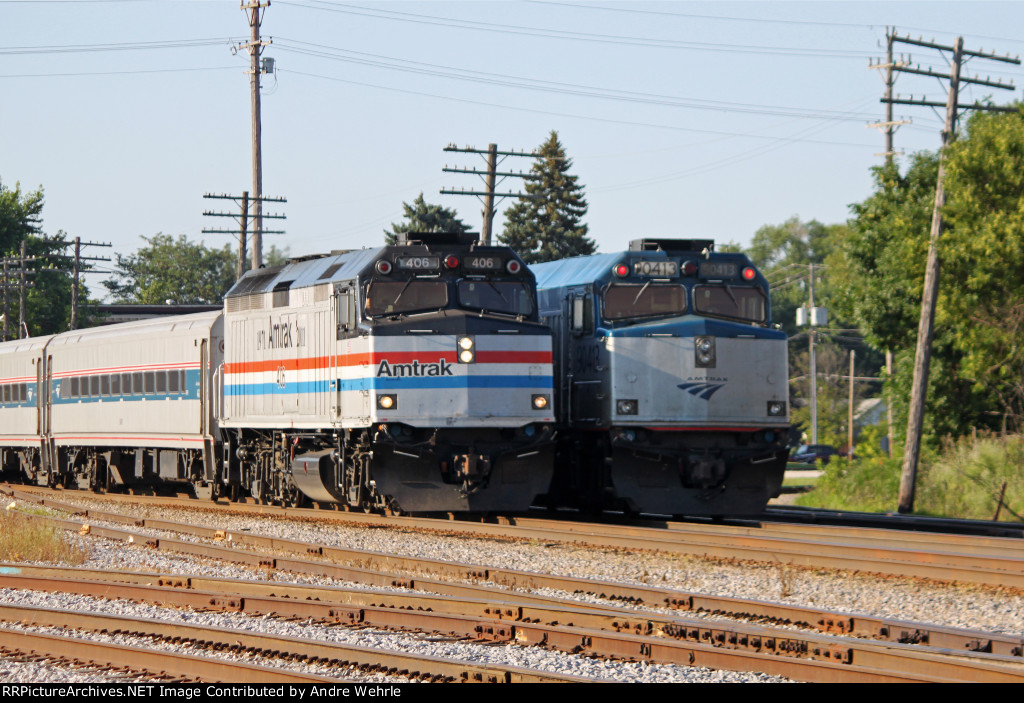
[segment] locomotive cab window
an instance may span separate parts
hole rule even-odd
[[[696,312],[700,314],[763,324],[767,318],[767,303],[765,295],[761,289],[727,284],[698,285],[694,289],[694,303]]]
[[[517,315],[530,316],[534,310],[533,297],[529,288],[521,282],[507,282],[471,279],[458,281],[457,291],[459,305],[464,308]]]
[[[367,287],[365,308],[368,315],[392,315],[443,309],[448,306],[448,290],[447,283],[443,281],[426,281],[411,279],[407,281],[373,281]]]
[[[602,317],[610,321],[657,316],[681,315],[687,313],[687,304],[686,287],[679,285],[654,284],[650,282],[643,284],[611,284],[604,290]]]

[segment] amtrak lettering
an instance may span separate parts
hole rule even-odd
[[[293,323],[289,321],[274,322],[272,318],[268,318],[268,329],[256,331],[256,349],[283,349],[305,346],[305,329],[295,324],[293,329]]]
[[[421,363],[415,360],[411,363],[403,364],[391,364],[386,360],[381,360],[376,373],[376,377],[393,377],[454,376],[450,364],[442,357],[438,363]]]

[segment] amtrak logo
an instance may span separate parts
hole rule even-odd
[[[726,385],[725,383],[691,382],[677,385],[677,387],[695,396],[708,401],[716,392]]]
[[[417,360],[407,364],[391,364],[386,360],[381,361],[376,372],[376,377],[396,377],[453,376],[452,364],[441,358],[438,363],[422,363]]]

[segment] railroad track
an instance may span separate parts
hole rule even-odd
[[[284,509],[268,506],[206,503],[201,507],[251,513],[435,531],[456,531],[503,539],[543,540],[608,548],[644,550],[718,559],[747,560],[797,567],[824,568],[999,587],[1024,590],[1024,540],[1002,537],[941,534],[924,532],[778,523],[732,525],[668,522],[647,520],[628,525],[600,524],[525,517],[506,519],[501,524],[374,515],[328,511]],[[9,495],[72,511],[82,511],[75,504],[52,498],[57,492],[6,487]],[[147,503],[164,504],[167,498],[144,498]],[[91,510],[83,514],[101,519],[104,511]],[[178,503],[195,509],[197,502],[185,499]],[[114,500],[139,500],[139,497],[113,496]],[[159,521],[148,520],[146,524],[159,530]]]
[[[586,679],[517,667],[475,664],[413,654],[278,635],[264,634],[236,628],[212,627],[182,622],[33,607],[0,605],[0,621],[38,628],[60,628],[61,636],[27,632],[23,629],[0,628],[0,647],[3,651],[42,652],[49,656],[147,675],[158,674],[161,678],[241,683],[303,683],[347,681],[360,673],[379,673],[414,680],[434,682],[531,683],[582,682]],[[160,588],[128,584],[125,580],[83,581],[75,574],[65,570],[61,576],[28,578],[19,586],[6,581],[5,586],[122,598],[142,602],[198,609],[229,610],[222,593],[215,595],[190,589],[173,594],[153,592]],[[201,652],[223,652],[260,657],[273,662],[312,664],[347,672],[348,678],[290,671],[280,666],[260,665],[205,656]],[[132,638],[131,644],[114,644],[66,636],[69,629]],[[160,650],[140,644],[151,641],[172,643],[178,647],[188,646],[188,653]]]
[[[247,534],[228,533],[107,513],[102,519],[146,523],[142,527],[176,531],[216,540],[220,544],[203,544],[149,535],[129,529],[90,526],[94,535],[146,543],[151,546],[298,573],[325,575],[371,585],[399,585],[447,597],[441,601],[402,601],[403,596],[373,594],[372,602],[360,601],[352,593],[331,591],[331,598],[348,607],[331,616],[332,602],[304,603],[301,611],[287,611],[289,617],[339,618],[349,624],[407,627],[465,637],[486,637],[586,652],[592,655],[775,673],[803,680],[824,681],[940,680],[993,681],[1018,680],[1022,673],[1022,642],[1017,638],[746,600],[710,597],[664,589],[608,583],[345,550]],[[588,605],[519,592],[495,592],[494,585],[590,592],[615,601],[797,624],[821,631],[878,638],[875,642],[745,624],[714,622],[613,606],[609,603]],[[280,614],[303,600],[301,590],[266,604],[268,587],[278,599],[285,586],[261,582],[254,586],[167,575],[168,583],[138,585],[161,589],[160,598],[170,598],[175,589],[224,594],[227,588],[238,599],[230,607]],[[90,574],[90,587],[117,592],[126,583],[152,576]],[[44,574],[22,568],[18,573],[8,573],[2,583],[43,579]],[[421,617],[427,622],[411,625],[413,609],[438,614]],[[79,529],[81,520],[64,523],[68,529]],[[307,558],[281,556],[289,551]],[[52,589],[71,589],[66,582]],[[488,587],[466,581],[488,581]],[[101,519],[94,510],[87,519]]]

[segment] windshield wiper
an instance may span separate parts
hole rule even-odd
[[[504,295],[498,287],[491,281],[487,281],[488,285],[490,285],[498,294],[505,303],[509,303],[509,301]]]
[[[650,284],[651,282],[649,279],[641,288],[637,295],[634,299],[632,305],[636,305],[636,304],[643,293]]]
[[[398,301],[404,294],[412,283],[414,279],[408,279],[396,298],[392,302],[392,306],[397,305]]]
[[[723,284],[726,291],[737,310],[740,306],[737,299],[731,289],[731,286],[728,284]]]

